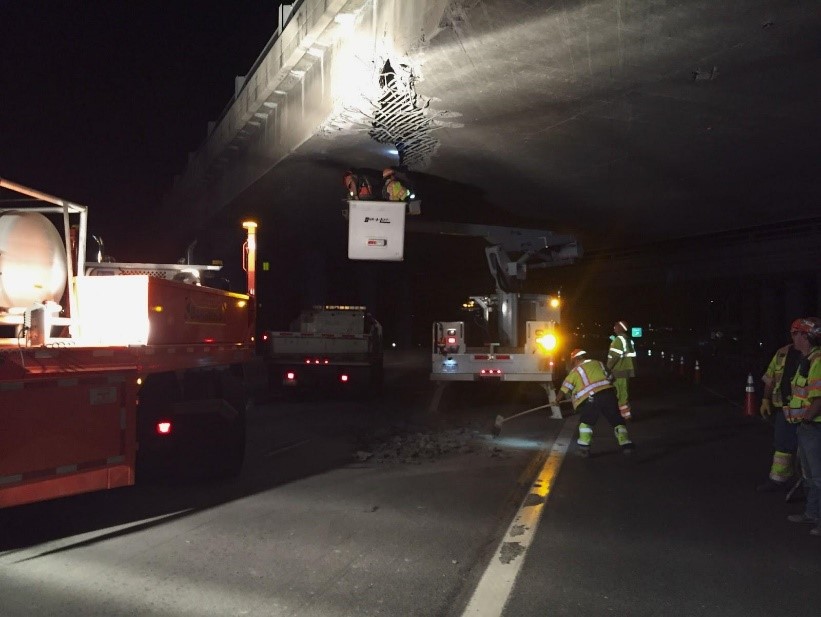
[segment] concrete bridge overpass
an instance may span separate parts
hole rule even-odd
[[[648,288],[671,299],[710,293],[738,298],[742,289],[753,305],[725,318],[750,330],[779,332],[795,314],[820,312],[818,209],[821,185],[815,169],[821,157],[821,53],[817,42],[821,13],[815,4],[768,0],[716,2],[705,0],[576,0],[518,3],[502,0],[305,0],[284,8],[279,29],[246,75],[236,78],[236,92],[168,193],[168,207],[178,220],[204,219],[215,237],[224,218],[250,213],[265,219],[274,264],[302,255],[294,268],[310,275],[280,280],[305,300],[321,301],[344,265],[344,226],[338,214],[342,171],[349,166],[374,175],[385,165],[407,165],[423,198],[423,216],[438,220],[537,226],[579,235],[589,252],[584,265],[551,276],[569,286],[582,277],[616,311],[624,288]],[[451,289],[414,273],[448,266],[459,280],[484,280],[481,258],[469,262],[442,239],[409,250],[402,270],[355,264],[364,301],[378,296],[375,280],[404,280],[398,311],[407,311],[407,299],[420,296],[414,280],[441,300]]]

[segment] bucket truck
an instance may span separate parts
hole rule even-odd
[[[406,228],[408,232],[454,235],[484,238],[489,244],[485,250],[487,263],[496,288],[493,294],[471,296],[462,308],[478,313],[484,330],[484,347],[467,347],[464,321],[437,321],[432,326],[431,353],[432,366],[430,377],[437,385],[431,404],[431,412],[438,408],[445,387],[448,383],[488,381],[507,382],[531,382],[539,384],[546,391],[553,418],[561,418],[553,382],[562,372],[564,364],[559,360],[569,351],[562,346],[567,339],[561,328],[561,299],[559,294],[520,293],[517,288],[531,270],[570,264],[582,255],[582,249],[575,237],[547,231],[484,225],[417,221],[407,221]]]

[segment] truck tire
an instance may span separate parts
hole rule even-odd
[[[172,373],[159,373],[146,376],[138,393],[137,418],[137,437],[138,447],[136,459],[136,480],[140,482],[164,479],[171,479],[176,476],[176,435],[161,436],[156,433],[156,425],[162,418],[174,421],[176,405],[182,400],[182,393],[176,376]]]
[[[224,445],[219,455],[215,457],[214,476],[221,479],[228,479],[237,477],[241,472],[244,462],[246,446],[247,428],[246,412],[250,404],[242,379],[242,367],[232,367],[230,371],[223,371],[221,375],[221,396],[237,413],[233,421],[226,427],[223,435],[224,439]]]
[[[213,370],[187,371],[183,377],[183,406],[187,411],[185,438],[180,445],[181,455],[189,466],[186,475],[208,479],[223,479],[236,477],[241,471],[244,461],[246,433],[246,412],[247,398],[241,377],[236,376],[234,368]]]

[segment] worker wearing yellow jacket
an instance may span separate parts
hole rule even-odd
[[[759,414],[765,419],[772,418],[774,431],[773,454],[768,479],[757,487],[757,491],[764,492],[787,490],[790,486],[794,471],[794,459],[797,449],[797,424],[787,422],[782,410],[791,395],[791,380],[797,370],[802,354],[793,344],[788,344],[777,350],[762,377],[764,388]],[[790,331],[793,338],[799,334],[798,329],[803,320],[797,318],[792,324]]]
[[[383,175],[384,183],[382,191],[383,199],[394,201],[405,201],[412,198],[412,191],[398,178],[394,169],[389,167],[383,170]]]
[[[808,522],[814,523],[811,535],[821,536],[821,345],[821,321],[817,318],[804,318],[793,330],[798,333],[793,338],[795,346],[803,355],[798,368],[790,383],[792,390],[788,405],[784,412],[788,421],[797,423],[798,449],[801,462],[806,494],[806,502],[804,512],[800,514],[789,515],[788,520],[795,523]]]
[[[579,447],[577,452],[582,456],[588,456],[592,440],[593,427],[602,414],[612,426],[618,443],[624,454],[630,454],[635,447],[630,439],[624,421],[618,410],[617,400],[611,376],[602,362],[588,358],[584,350],[574,349],[570,356],[573,367],[563,382],[557,397],[557,402],[567,397],[571,400],[574,410],[581,413],[577,443]]]
[[[636,355],[634,342],[626,335],[628,327],[625,321],[617,321],[614,326],[615,336],[611,342],[607,359],[607,367],[613,374],[620,414],[626,420],[632,419],[631,407],[629,401],[628,380],[635,376],[634,359]]]

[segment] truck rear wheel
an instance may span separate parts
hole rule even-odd
[[[168,479],[176,476],[177,455],[175,442],[177,437],[174,433],[163,435],[158,432],[158,422],[163,421],[170,421],[174,427],[176,406],[182,399],[182,393],[176,376],[172,373],[159,373],[146,376],[138,394],[137,417],[137,437],[138,447],[136,461],[136,477],[137,481]]]
[[[179,378],[173,373],[149,375],[141,389],[138,410],[138,437],[139,443],[137,473],[138,479],[167,479],[228,478],[235,477],[241,472],[245,454],[247,398],[241,377],[232,370],[223,369],[188,370]],[[170,422],[169,434],[158,433],[157,425],[160,420]]]

